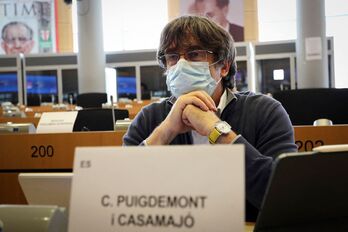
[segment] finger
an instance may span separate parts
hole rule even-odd
[[[190,103],[194,106],[199,108],[204,111],[208,111],[211,109],[207,106],[206,102],[203,101],[199,98],[194,97],[190,99],[191,101]]]
[[[214,100],[209,95],[209,94],[204,91],[193,91],[195,92],[191,92],[191,95],[195,96],[199,98],[207,105],[209,109],[215,111],[217,110],[215,104]]]
[[[183,122],[184,124],[192,129],[193,129],[192,124],[186,119],[184,119]]]
[[[209,109],[209,108],[205,102],[196,96],[185,95],[177,99],[176,105],[177,103],[181,109],[184,110],[188,105],[192,105],[199,108],[204,111],[208,111]]]
[[[188,119],[187,115],[186,117],[186,112],[188,111],[184,111],[182,115],[182,122],[187,126],[191,128],[192,128],[192,125]]]

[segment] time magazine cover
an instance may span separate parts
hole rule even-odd
[[[15,54],[22,53],[26,54],[33,53],[49,53],[56,52],[56,40],[55,7],[55,0],[0,0],[0,18],[1,40],[1,45],[0,54]]]

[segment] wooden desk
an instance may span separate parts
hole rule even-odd
[[[0,117],[0,123],[5,123],[9,122],[16,123],[30,123],[34,124],[35,128],[37,128],[38,123],[40,119],[41,118],[31,117],[27,117],[23,118],[19,117]]]
[[[45,112],[59,112],[70,111],[75,110],[75,105],[67,105],[67,109],[59,109],[55,108],[51,105],[46,105],[44,106],[34,106],[28,107],[22,106],[20,107],[21,111],[25,111],[26,108],[30,108],[30,111],[24,112],[27,117],[21,118],[23,117],[3,117],[2,114],[2,108],[0,108],[0,123],[12,122],[15,123],[33,123],[36,128],[40,119],[39,117],[35,117],[33,116],[37,113],[41,114]],[[117,103],[114,107],[121,109],[127,109],[129,113],[129,119],[133,119],[142,108],[143,107],[155,101],[151,100],[145,100],[141,101],[133,101],[129,103]]]
[[[336,125],[332,126],[294,126],[295,140],[300,152],[301,151],[311,151],[315,147],[323,145],[340,144],[348,144],[348,125]]]
[[[125,132],[110,132],[79,132],[69,133],[47,134],[18,134],[0,135],[1,146],[0,165],[0,170],[24,170],[47,169],[72,169],[75,146],[120,146],[122,143],[122,137]]]
[[[125,132],[76,132],[72,133],[52,134],[12,134],[0,135],[0,204],[8,203],[9,204],[22,204],[26,202],[18,184],[17,176],[19,172],[66,171],[71,171],[73,166],[74,149],[78,146],[117,146],[121,145],[122,137]],[[325,126],[321,127],[305,126],[298,126],[294,127],[296,142],[300,147],[300,151],[310,151],[314,147],[321,145],[336,144],[348,144],[348,125],[338,125],[336,126]]]
[[[14,134],[0,135],[0,204],[26,204],[26,201],[18,182],[18,174],[21,172],[53,172],[72,171],[75,146],[118,146],[122,144],[122,137],[125,132],[122,132],[82,132],[51,134]]]

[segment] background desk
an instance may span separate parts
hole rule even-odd
[[[75,147],[80,146],[120,146],[122,143],[122,137],[125,132],[76,132],[72,133],[48,134],[14,134],[0,135],[1,146],[0,147],[0,204],[25,204],[26,202],[22,191],[18,182],[18,173],[23,172],[62,172],[66,171],[71,172],[73,165],[73,160]]]
[[[332,126],[295,126],[294,128],[295,140],[298,147],[299,151],[310,151],[314,148],[322,145],[341,144],[348,144],[348,125],[336,125]]]

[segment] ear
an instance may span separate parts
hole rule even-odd
[[[221,77],[223,78],[227,78],[225,77],[229,76],[230,66],[231,68],[231,63],[230,63],[226,61],[225,62],[224,60],[223,65],[221,69]]]

